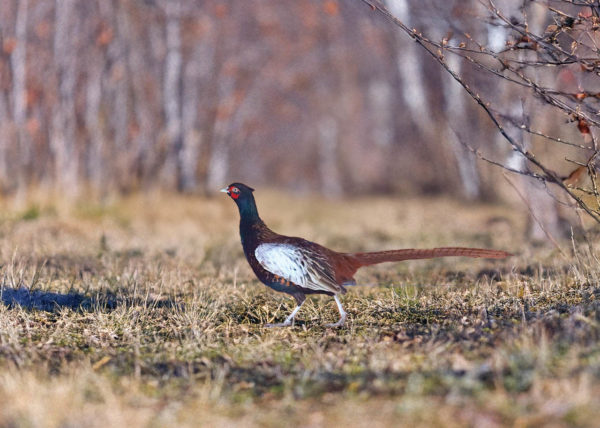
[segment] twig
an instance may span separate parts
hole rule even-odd
[[[388,11],[386,7],[376,0],[360,0],[373,10],[377,11],[401,29],[437,61],[463,88],[469,95],[486,113],[501,134],[514,150],[520,153],[530,162],[543,172],[542,179],[556,184],[564,191],[597,222],[600,223],[600,213],[593,210],[579,197],[563,183],[559,176],[539,161],[534,154],[526,150],[509,135],[487,103],[482,100],[481,96],[477,93],[455,72],[445,63],[443,52],[445,47],[440,47],[436,50],[429,47],[436,45],[427,41],[422,34],[415,29],[411,30],[406,25]],[[520,73],[520,76],[549,104],[568,111],[572,111],[582,117],[582,112],[578,112],[556,99],[543,92],[537,84]],[[561,49],[556,50],[570,58],[575,58]],[[523,34],[523,30],[511,25],[511,26]],[[588,122],[596,125],[596,121],[591,120]],[[490,4],[495,7],[494,3],[490,0]]]

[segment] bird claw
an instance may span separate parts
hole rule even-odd
[[[346,316],[342,316],[339,321],[335,323],[330,323],[325,325],[325,327],[336,328],[342,327],[344,325],[346,318]]]
[[[340,313],[340,319],[335,323],[326,324],[325,327],[336,328],[342,327],[344,324],[347,317],[347,313],[344,311],[340,301],[337,295],[334,295],[334,298],[338,307],[338,309]]]
[[[287,327],[292,325],[292,322],[284,322],[280,323],[270,323],[264,324],[264,327],[268,328]]]
[[[335,322],[337,323],[333,323],[325,324],[325,327],[334,328],[338,328],[343,326],[345,324],[342,322]]]

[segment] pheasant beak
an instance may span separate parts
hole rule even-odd
[[[222,188],[224,189],[220,189],[220,193],[221,192],[225,193],[230,194],[229,188]]]

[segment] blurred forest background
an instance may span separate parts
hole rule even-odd
[[[72,196],[153,189],[200,193],[211,192],[234,179],[332,195],[377,192],[446,193],[470,199],[496,198],[499,172],[480,160],[463,143],[504,161],[513,153],[491,122],[463,90],[423,49],[363,2],[327,0],[188,1],[178,0],[5,0],[0,3],[0,189],[6,194],[25,194],[34,186]],[[439,41],[467,34],[499,52],[509,43],[509,30],[492,22],[489,11],[477,0],[431,1],[390,0],[384,3],[404,23]],[[457,58],[447,58],[453,68],[506,111],[522,111],[522,87],[513,87]],[[547,113],[541,121],[544,126],[561,127],[563,138],[580,139],[576,126]],[[529,19],[542,30],[551,20],[547,7]],[[524,10],[522,1],[497,2],[508,8],[507,16]],[[566,173],[572,165],[556,167]]]

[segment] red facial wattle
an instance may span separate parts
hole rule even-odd
[[[232,199],[236,200],[239,198],[240,194],[240,193],[239,189],[233,186],[232,185],[229,189],[229,194],[232,198]]]

